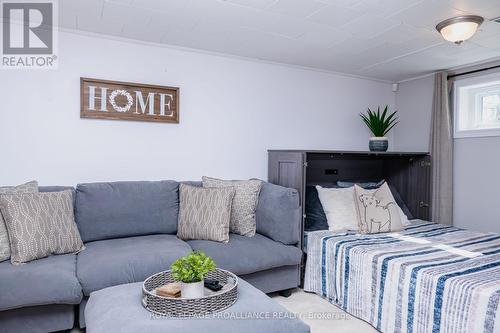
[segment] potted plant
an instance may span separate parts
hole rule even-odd
[[[388,138],[384,136],[398,123],[398,119],[396,116],[397,110],[390,114],[388,114],[388,107],[387,105],[381,114],[379,106],[376,112],[369,110],[368,108],[367,114],[360,114],[361,118],[372,132],[374,136],[370,138],[369,145],[370,151],[387,151],[388,147]]]
[[[186,298],[200,298],[204,296],[204,278],[207,273],[216,269],[216,265],[212,258],[208,257],[202,251],[194,251],[189,254],[176,260],[171,266],[171,272],[173,277],[176,281],[181,282],[181,297]]]

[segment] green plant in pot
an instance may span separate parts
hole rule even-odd
[[[371,139],[370,137],[369,145],[370,151],[387,151],[388,147],[388,139],[385,135],[398,123],[398,119],[396,116],[397,111],[388,114],[388,107],[387,105],[381,113],[379,106],[377,111],[372,111],[368,108],[367,114],[360,114],[361,118],[374,135]]]
[[[207,273],[216,270],[216,265],[213,259],[207,256],[202,251],[194,251],[189,254],[176,260],[171,266],[171,272],[173,277],[176,281],[181,282],[181,297],[186,298],[199,298],[204,296],[204,279]]]

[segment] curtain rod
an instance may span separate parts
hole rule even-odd
[[[474,70],[469,71],[457,74],[448,75],[447,77],[448,79],[460,76],[471,74],[475,73],[489,70],[493,69],[500,68],[500,65],[497,65],[493,66],[480,69]]]

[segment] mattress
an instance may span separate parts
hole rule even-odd
[[[304,290],[320,295],[349,313],[369,323],[381,332],[500,332],[499,314],[500,288],[500,235],[492,233],[478,233],[451,226],[420,221],[415,221],[402,232],[364,235],[351,232],[337,233],[329,231],[316,231],[307,233],[307,257]]]

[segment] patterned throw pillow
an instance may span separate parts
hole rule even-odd
[[[178,231],[177,235],[181,240],[199,239],[210,240],[227,243],[229,240],[229,224],[230,220],[231,206],[235,191],[233,187],[215,188],[206,188],[180,184],[179,189],[179,206]]]
[[[399,231],[403,229],[401,218],[398,209],[398,207],[387,183],[385,183],[376,190],[366,190],[356,185],[354,186],[355,196],[355,200],[358,214],[359,228],[362,233],[375,233]]]
[[[207,188],[234,187],[235,193],[232,203],[230,225],[230,232],[250,237],[254,236],[256,232],[256,219],[255,215],[260,191],[262,186],[262,181],[258,180],[223,180],[207,177],[202,177],[203,187]]]
[[[75,253],[83,249],[83,244],[74,220],[72,190],[65,191],[40,193],[4,195],[0,196],[0,205],[8,231],[11,247],[11,262],[16,265],[55,254]]]
[[[0,212],[0,262],[10,259],[10,247],[8,234],[2,214]],[[0,187],[0,195],[9,194],[15,194],[34,193],[38,192],[38,181],[32,181],[18,186]]]

